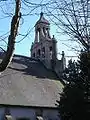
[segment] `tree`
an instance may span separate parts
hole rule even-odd
[[[85,103],[84,101],[85,105],[85,110],[86,114],[88,117],[89,119],[90,117],[90,52],[82,52],[80,56],[81,61],[80,64],[81,71],[80,76],[81,81],[83,82],[84,88],[84,99]]]
[[[28,0],[24,0],[20,1],[23,5],[23,9],[24,13],[23,12],[22,16],[27,16],[33,14],[37,14],[37,10],[38,8],[40,12],[40,9],[43,9],[47,14],[55,25],[60,29],[58,30],[62,30],[62,31],[70,36],[72,40],[74,40],[82,44],[85,49],[85,50],[89,51],[89,34],[90,24],[89,26],[90,20],[90,10],[89,12],[90,1],[88,0],[67,0],[69,1],[63,0],[54,0],[48,1],[50,0],[46,1],[42,0],[39,2],[32,2]],[[25,36],[24,37],[24,38],[29,34],[31,30],[29,30]],[[18,19],[19,18],[20,20],[20,17],[16,18]],[[20,4],[21,4],[20,2],[19,6],[20,8]],[[28,11],[26,10],[28,7]],[[3,69],[0,70],[1,71],[3,71]],[[15,0],[16,3],[17,0]],[[17,12],[20,13],[20,11]],[[1,66],[3,66],[2,63]],[[9,39],[10,35],[8,38]],[[1,62],[4,63],[6,62]]]
[[[64,0],[62,1],[55,1],[55,8],[54,8],[57,12],[57,14],[51,12],[51,10],[47,8],[48,12],[57,20],[55,23],[59,28],[63,30],[63,32],[69,35],[73,40],[77,40],[77,42],[81,43],[84,49],[83,53],[80,54],[80,59],[79,63],[80,69],[79,74],[76,74],[75,71],[74,72],[72,68],[71,71],[69,67],[69,75],[68,79],[70,82],[65,87],[62,94],[61,95],[59,103],[60,113],[62,120],[74,120],[78,119],[87,120],[90,118],[90,13],[89,9],[90,5],[90,0],[70,0],[68,1]],[[70,65],[73,65],[71,61]],[[54,9],[52,8],[51,8],[52,10]],[[60,17],[61,16],[63,17]]]
[[[27,0],[14,0],[16,1],[10,0],[1,0],[0,2],[8,2],[9,4],[9,1],[11,5],[14,4],[15,1],[15,12],[13,16],[13,14],[6,11],[4,9],[2,5],[0,7],[2,11],[6,16],[6,17],[10,16],[8,17],[12,16],[11,25],[10,33],[8,37],[8,44],[4,39],[3,37],[3,41],[7,44],[7,48],[5,51],[0,45],[0,49],[1,49],[5,52],[4,57],[2,60],[2,62],[0,64],[0,72],[4,71],[7,67],[11,61],[12,59],[15,48],[16,38],[18,32],[18,36],[20,35],[24,37],[22,38],[18,41],[18,43],[27,37],[31,31],[31,27],[30,29],[26,28],[28,29],[26,34],[23,34],[25,35],[19,33],[18,30],[20,22],[20,20],[21,16],[30,16],[32,12],[32,15],[34,11],[41,7],[41,4],[33,3]],[[21,3],[23,7],[22,8],[23,14],[21,15],[20,8],[21,10]],[[24,23],[24,19],[22,17],[22,24]],[[28,11],[27,9],[28,7]]]
[[[80,70],[78,74],[72,74],[72,76],[70,72],[69,80],[70,78],[69,84],[66,84],[63,90],[63,93],[60,94],[60,101],[56,101],[60,104],[58,106],[59,108],[60,116],[62,120],[81,120],[79,119],[85,120],[89,120],[90,118],[90,74],[88,74],[88,70],[90,69],[90,54],[86,53],[87,52],[82,52],[80,55],[80,60],[79,62]]]
[[[78,62],[75,62],[75,59],[73,62],[71,58],[68,62],[68,64],[63,73],[63,79],[64,79],[69,82],[73,81],[77,81],[76,80],[80,71],[80,68]]]
[[[89,51],[90,45],[90,13],[89,9],[90,5],[90,0],[62,0],[58,1],[60,0],[52,0],[53,4],[45,6],[46,9],[50,15],[52,20],[56,25],[59,29],[59,31],[62,30],[65,36],[66,33],[71,39],[76,41],[83,45],[84,49],[88,51]]]
[[[50,17],[52,21],[59,29],[63,31],[64,35],[67,34],[71,39],[76,41],[83,46],[84,50],[83,55],[81,52],[80,59],[80,65],[79,63],[80,69],[80,73],[75,75],[75,73],[71,74],[73,72],[69,73],[70,77],[69,79],[73,80],[67,85],[66,85],[61,96],[61,100],[59,103],[59,104],[61,115],[63,118],[64,119],[76,119],[88,120],[88,115],[90,119],[89,113],[90,111],[89,105],[87,106],[89,103],[90,95],[89,97],[90,90],[89,92],[90,86],[90,82],[89,84],[90,76],[90,36],[90,9],[89,11],[90,5],[90,0],[56,0],[46,1],[42,0],[40,4],[38,4],[32,3],[28,1],[29,2],[24,1],[29,5],[33,5],[42,7],[47,13]],[[78,107],[79,105],[79,109]]]
[[[20,10],[21,4],[21,0],[15,0],[16,5],[15,8],[15,14],[12,18],[11,25],[10,36],[9,34],[8,40],[7,51],[6,49],[5,55],[1,63],[0,64],[0,72],[4,71],[12,59],[15,47],[15,40],[17,35],[19,24],[20,19],[21,15]]]
[[[80,83],[78,83],[82,81],[79,81],[79,74],[80,68],[78,63],[74,61],[71,60],[71,58],[68,62],[68,65],[64,72],[64,77],[63,75],[64,80],[68,81],[68,82],[65,86],[62,93],[60,95],[60,101],[56,101],[59,103],[59,106],[58,106],[60,110],[59,109],[61,119],[64,120],[72,120],[76,119],[78,120],[80,114],[78,114],[79,108],[77,107],[80,107],[81,109],[82,103],[83,102],[81,102],[83,98],[84,94],[83,96],[83,92],[82,89],[79,89],[82,87]]]
[[[66,85],[64,89],[62,94],[61,95],[59,103],[58,101],[59,105],[59,109],[60,115],[61,120],[78,120],[82,119],[83,120],[88,120],[84,118],[88,117],[84,115],[85,110],[84,107],[83,95],[84,97],[83,92],[83,91],[84,90],[80,89],[80,86],[73,83],[74,84],[70,83]]]
[[[35,14],[37,14],[37,12],[35,13],[36,8],[37,9],[41,10],[39,9],[41,8],[44,12],[50,19],[53,23],[53,24],[57,26],[58,30],[58,33],[61,35],[60,33],[62,32],[64,36],[67,35],[66,39],[71,39],[69,40],[74,41],[80,44],[79,53],[82,46],[85,51],[90,51],[89,48],[90,50],[90,9],[89,11],[90,5],[90,0],[67,0],[69,1],[65,0],[50,0],[44,1],[46,0],[42,0],[39,2],[32,2],[28,0],[29,1],[24,0],[25,5],[29,7],[29,8],[31,7],[35,10],[30,10],[33,11],[34,11]],[[77,48],[75,48],[73,49],[77,51]]]

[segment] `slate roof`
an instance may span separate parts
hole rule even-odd
[[[31,58],[17,55],[15,55],[13,59],[13,60],[9,66],[4,72],[0,74],[0,104],[9,105],[14,105],[29,106],[33,106],[50,107],[56,107],[55,102],[56,104],[56,100],[59,100],[60,96],[59,94],[62,90],[63,85],[61,83],[58,79],[58,78],[55,73],[51,71],[46,69],[40,61],[32,59]]]

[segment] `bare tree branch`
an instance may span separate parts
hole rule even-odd
[[[8,38],[8,43],[7,50],[3,59],[0,65],[0,72],[4,71],[7,67],[12,59],[15,47],[15,40],[17,35],[19,24],[20,19],[21,15],[20,11],[21,5],[21,0],[15,0],[16,3],[15,14],[12,19],[11,23],[11,27],[10,34]]]
[[[59,28],[63,31],[71,37],[73,36],[75,38],[80,42],[85,49],[86,51],[90,51],[90,9],[89,11],[90,5],[90,1],[88,0],[62,0],[58,1],[60,0],[51,0],[54,2],[54,6],[50,5],[52,6],[48,7],[50,6],[46,6],[46,10],[51,14],[51,20],[53,15],[55,23],[58,27]]]

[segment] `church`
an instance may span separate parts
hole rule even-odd
[[[34,58],[39,59],[45,66],[46,67],[48,68],[46,69],[51,69],[55,71],[57,74],[58,75],[60,76],[61,75],[63,70],[65,69],[66,65],[66,61],[64,55],[64,51],[62,51],[62,59],[60,60],[57,59],[57,42],[53,35],[52,39],[50,33],[50,25],[49,21],[45,19],[42,12],[41,11],[40,18],[36,23],[35,26],[35,39],[33,43],[32,42],[31,51],[31,57]]]
[[[35,27],[35,39],[31,46],[30,53],[31,51],[31,57],[28,57],[20,55],[14,55],[13,59],[8,67],[4,72],[0,74],[0,120],[6,119],[9,120],[15,120],[13,119],[20,120],[37,120],[35,119],[44,120],[60,120],[59,116],[57,104],[56,100],[60,100],[60,93],[62,92],[63,88],[63,83],[60,79],[61,74],[65,67],[65,59],[63,50],[62,52],[62,56],[61,60],[57,60],[57,42],[54,36],[52,37],[51,38],[50,31],[50,25],[49,21],[45,19],[43,13],[41,13],[40,16],[39,20],[36,22]],[[0,59],[4,56],[2,55],[1,57],[0,55]]]

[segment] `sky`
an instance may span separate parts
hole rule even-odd
[[[23,36],[19,36],[19,35],[17,36],[16,41],[15,52],[13,53],[21,55],[28,56],[30,57],[30,50],[32,42],[34,42],[35,34],[35,24],[38,20],[39,19],[41,10],[39,9],[37,12],[36,10],[37,14],[33,14],[28,16],[22,16],[19,29],[19,34],[26,35],[28,29],[28,31],[30,31],[28,35],[28,36],[23,39],[22,40]],[[70,46],[70,45],[74,45],[77,43],[72,42],[67,40],[66,36],[65,36],[61,34],[57,34],[57,27],[53,24],[52,23],[49,18],[45,13],[44,16],[51,24],[50,25],[50,33],[52,37],[54,35],[57,41],[57,51],[58,59],[62,58],[61,57],[61,55],[59,55],[63,52],[61,51],[64,51],[66,56],[67,61],[69,61],[67,60],[71,58],[73,59],[77,59],[77,57],[67,57],[70,56],[77,56],[77,54],[72,49]],[[1,38],[4,39],[4,37],[8,37],[9,33],[8,32],[10,31],[11,17],[7,17],[7,15],[2,13],[2,9],[1,7],[0,14],[0,36],[1,36],[3,37],[0,37]],[[8,12],[8,13],[12,12],[13,14],[14,10],[14,7],[10,7],[13,5],[4,2],[4,3],[2,2],[1,4],[0,2],[1,6],[5,5],[4,8],[5,12],[9,11]],[[7,42],[7,39],[3,40],[3,41],[0,39],[0,46],[4,48],[6,48],[7,44],[6,45],[5,41]],[[40,0],[37,0],[37,2],[40,2]],[[4,34],[7,34],[3,36],[2,35]],[[25,12],[23,9],[22,12],[24,11]]]

